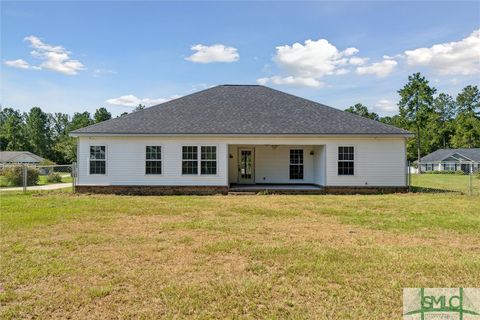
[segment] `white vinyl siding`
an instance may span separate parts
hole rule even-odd
[[[304,148],[304,179],[300,183],[313,183],[330,186],[405,186],[406,178],[405,137],[328,137],[300,136],[296,137],[282,136],[277,137],[255,136],[242,137],[238,136],[227,137],[199,136],[194,137],[186,136],[169,137],[165,136],[115,136],[111,137],[80,137],[78,158],[79,172],[78,184],[84,185],[226,185],[230,182],[236,182],[237,158],[237,147],[255,147],[255,183],[293,183],[289,178],[289,148]],[[182,175],[182,146],[217,146],[217,175]],[[88,175],[89,147],[90,145],[105,145],[107,149],[107,175]],[[338,146],[355,145],[355,176],[338,176],[337,160],[338,156]],[[145,146],[162,145],[162,175],[145,175]]]

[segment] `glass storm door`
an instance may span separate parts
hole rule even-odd
[[[239,149],[239,159],[238,178],[238,182],[242,184],[254,184],[254,153],[253,149]]]

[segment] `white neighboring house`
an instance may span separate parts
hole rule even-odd
[[[19,164],[33,164],[37,165],[46,160],[39,156],[27,151],[0,151],[0,165]]]
[[[475,172],[480,170],[480,148],[461,148],[459,149],[439,149],[421,158],[421,168],[422,172],[437,171],[462,171],[466,173]]]
[[[78,139],[78,167],[77,192],[87,192],[160,194],[223,193],[247,186],[264,187],[268,189],[317,190],[324,192],[390,192],[405,191],[407,186],[406,140],[413,135],[407,131],[263,86],[253,85],[222,85],[202,91],[152,107],[74,131],[70,134]]]

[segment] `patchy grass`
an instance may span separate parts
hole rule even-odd
[[[402,306],[402,287],[480,287],[480,196],[470,197],[456,193],[355,196],[193,196],[145,197],[97,195],[74,195],[58,191],[26,194],[2,194],[0,199],[1,211],[0,311],[3,318],[207,318],[294,318],[387,319],[400,318]]]

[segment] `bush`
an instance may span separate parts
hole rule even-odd
[[[459,175],[463,175],[465,174],[462,170],[458,170],[456,171],[432,171],[422,172],[422,174],[443,174]]]
[[[62,181],[62,177],[57,173],[51,173],[46,176],[46,181],[49,183],[58,183]]]
[[[14,166],[12,167],[8,167],[3,169],[3,174],[7,182],[11,186],[23,186],[23,166]],[[39,172],[37,169],[28,167],[27,170],[27,185],[36,185],[39,180]]]

